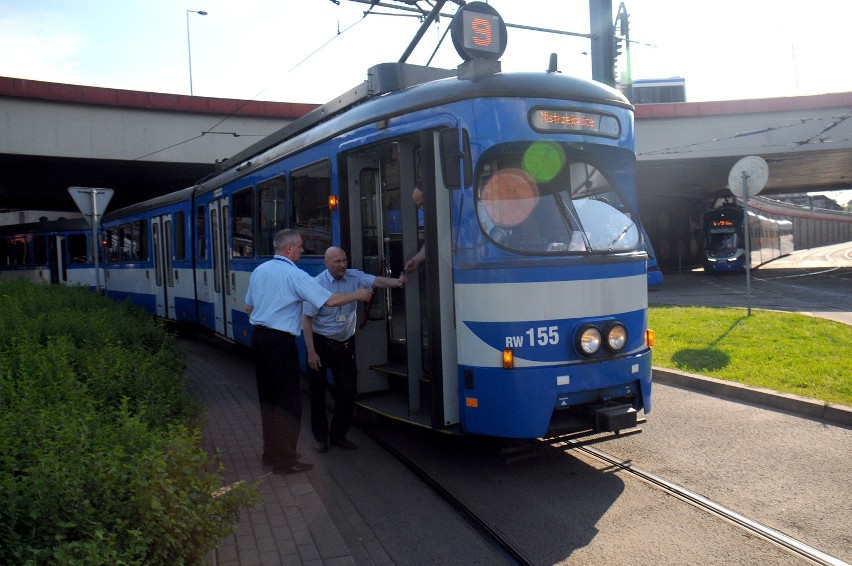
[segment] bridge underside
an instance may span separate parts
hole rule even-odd
[[[214,171],[214,164],[91,159],[44,156],[0,155],[0,209],[77,211],[67,192],[68,185],[113,188],[115,192],[110,208],[115,209],[188,187]],[[739,157],[703,157],[699,158],[640,159],[637,165],[640,200],[647,196],[711,200],[727,189],[728,173]],[[761,195],[767,196],[810,191],[852,189],[852,149],[771,154],[765,158],[769,166],[770,178]]]
[[[191,186],[198,180],[214,171],[214,164],[89,159],[45,156],[11,155],[0,155],[0,210],[47,210],[77,212],[76,207],[67,190],[71,186],[110,188],[115,191],[109,209],[116,209]]]
[[[727,191],[729,172],[741,156],[710,157],[671,159],[640,159],[637,165],[637,179],[640,197],[651,194],[697,198],[714,198],[719,191]],[[852,149],[840,149],[827,151],[772,154],[764,157],[769,167],[770,176],[766,186],[760,194],[764,196],[779,195],[790,193],[852,189]]]

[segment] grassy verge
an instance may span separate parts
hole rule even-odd
[[[840,323],[798,314],[753,310],[750,317],[743,309],[650,305],[648,326],[656,332],[656,344],[653,351],[653,362],[655,366],[686,371],[834,403],[852,406],[852,327]]]

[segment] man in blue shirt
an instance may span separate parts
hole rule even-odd
[[[372,296],[370,289],[358,289],[348,293],[332,293],[321,286],[308,274],[294,264],[301,259],[303,241],[301,235],[294,230],[286,229],[276,233],[273,242],[275,256],[259,266],[252,272],[245,302],[252,326],[252,349],[255,355],[256,377],[262,424],[264,465],[271,465],[275,474],[287,474],[303,472],[313,468],[311,464],[299,462],[296,449],[301,428],[301,412],[299,359],[295,338],[301,333],[303,305],[308,304],[316,308],[324,306],[335,307],[358,301],[368,301]]]
[[[319,453],[326,453],[329,444],[348,450],[355,450],[357,446],[346,438],[351,423],[357,391],[357,369],[354,338],[357,319],[357,310],[355,302],[339,306],[326,305],[318,308],[306,301],[303,316],[311,405],[311,424],[315,442],[314,450]],[[346,294],[360,289],[383,288],[402,288],[407,280],[404,273],[397,279],[371,275],[355,269],[348,269],[348,260],[345,251],[337,247],[329,247],[325,254],[326,270],[319,274],[315,279],[322,287],[331,292]],[[326,375],[328,369],[332,371],[334,408],[330,431],[325,408],[326,391],[329,386]]]

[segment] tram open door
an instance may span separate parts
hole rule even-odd
[[[452,277],[450,192],[442,187],[441,176],[434,173],[439,166],[439,131],[428,130],[405,138],[348,152],[346,159],[348,192],[342,208],[348,215],[349,228],[343,232],[343,245],[349,253],[352,267],[377,275],[397,278],[409,259],[426,243],[426,261],[417,272],[408,273],[408,285],[403,289],[376,289],[371,303],[359,310],[359,327],[356,333],[359,403],[374,411],[431,428],[447,428],[458,424],[458,400]],[[415,184],[424,191],[424,206],[420,210],[411,198]]]

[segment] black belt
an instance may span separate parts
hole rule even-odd
[[[324,342],[328,345],[332,347],[347,349],[353,344],[354,340],[354,335],[345,341],[341,341],[330,338],[321,334],[315,333],[313,335],[315,340],[320,340]]]
[[[280,334],[288,336],[292,338],[296,336],[291,333],[284,331],[261,325],[253,325],[254,331],[266,331]]]

